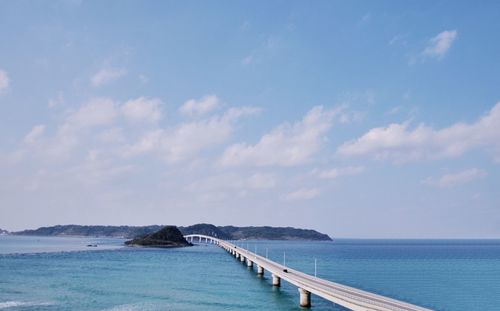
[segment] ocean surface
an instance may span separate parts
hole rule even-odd
[[[122,247],[123,240],[115,239],[0,236],[0,310],[251,310],[299,310],[297,289],[283,281],[280,289],[271,287],[269,274],[261,278],[223,250],[213,245],[202,245],[188,248],[170,249],[143,249]],[[333,242],[250,241],[237,244],[244,247],[282,263],[284,258],[287,266],[314,274],[314,259],[317,259],[317,276],[437,310],[500,311],[500,240],[337,240]],[[313,310],[346,310],[312,295]],[[98,247],[86,247],[96,243]]]

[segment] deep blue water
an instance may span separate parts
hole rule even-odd
[[[47,238],[0,236],[0,310],[299,310],[297,288],[285,283],[280,289],[272,288],[268,274],[262,279],[223,250],[211,245],[174,249],[142,249],[121,247],[122,240],[74,238]],[[317,273],[320,277],[438,310],[500,310],[500,240],[439,241],[435,240],[337,240],[333,242],[287,242],[279,241],[239,242],[239,246],[255,250],[263,256],[267,252],[269,258],[282,263],[284,251],[288,266],[314,275],[314,258],[317,258]],[[345,310],[313,295],[313,310]],[[86,248],[88,242],[100,244],[97,248]]]

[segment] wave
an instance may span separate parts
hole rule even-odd
[[[4,309],[17,307],[24,306],[47,306],[55,304],[51,302],[33,302],[13,301],[6,301],[4,302],[0,302],[0,309]]]
[[[128,304],[118,305],[104,310],[107,311],[136,311],[141,310],[143,311],[148,310],[146,311],[155,310],[159,310],[159,306],[156,306],[150,303],[130,303],[132,304]]]

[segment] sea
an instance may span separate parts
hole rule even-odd
[[[282,288],[272,288],[269,273],[261,277],[223,250],[211,244],[203,244],[192,247],[171,249],[156,249],[124,247],[121,239],[80,238],[74,237],[36,237],[0,235],[0,310],[242,310],[299,310],[297,288],[282,281]],[[236,241],[238,245],[293,268],[322,278],[437,310],[475,311],[500,311],[500,240],[379,240],[339,239],[332,241]],[[312,310],[347,310],[342,307],[312,295]]]

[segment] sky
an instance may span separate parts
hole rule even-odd
[[[500,1],[229,1],[0,1],[0,229],[15,230],[60,224],[88,224],[131,225],[212,223],[218,225],[267,225],[312,228],[336,237],[367,238],[500,238]]]

